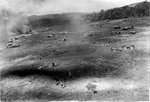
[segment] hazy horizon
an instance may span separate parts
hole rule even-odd
[[[9,10],[16,13],[22,12],[23,13],[26,15],[35,15],[52,14],[61,13],[78,12],[86,13],[91,12],[96,12],[102,10],[100,9],[104,9],[104,10],[116,7],[119,7],[127,5],[134,3],[141,2],[145,0],[123,0],[125,1],[119,0],[77,0],[79,1],[75,0],[0,0],[0,9],[3,10]]]

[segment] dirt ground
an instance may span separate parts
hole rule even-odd
[[[150,64],[149,60],[150,54],[149,50],[150,28],[149,17],[142,18],[133,18],[125,20],[115,20],[107,22],[103,21],[97,22],[89,22],[81,25],[80,23],[75,25],[68,26],[62,27],[60,26],[45,28],[34,29],[35,34],[21,35],[12,37],[13,39],[13,43],[21,45],[13,48],[6,48],[3,43],[0,46],[0,64],[1,78],[0,82],[1,88],[0,87],[2,101],[25,101],[29,100],[33,101],[68,100],[76,100],[83,101],[87,100],[108,101],[149,101],[149,68]],[[133,29],[125,31],[118,29],[112,28],[119,25],[128,26],[134,25]],[[135,31],[137,34],[129,34],[130,31]],[[121,32],[121,34],[116,34],[116,32]],[[135,45],[132,49],[131,45]]]

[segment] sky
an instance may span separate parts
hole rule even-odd
[[[13,12],[22,12],[27,15],[35,15],[50,14],[57,13],[74,12],[91,12],[100,11],[101,9],[105,9],[104,10],[116,7],[118,7],[126,5],[133,3],[144,1],[145,0],[0,0],[0,10],[3,9],[11,10]]]

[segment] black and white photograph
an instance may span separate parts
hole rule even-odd
[[[150,0],[0,0],[0,102],[39,102],[62,101],[73,101],[77,102],[83,101],[114,102],[112,101],[124,102],[142,101],[149,102],[150,82],[149,77],[150,79]]]

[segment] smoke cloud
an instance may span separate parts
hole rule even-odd
[[[0,42],[3,42],[8,40],[10,35],[17,34],[21,34],[26,32],[30,30],[29,26],[28,25],[28,21],[26,16],[21,13],[14,13],[6,10],[2,10],[0,13]]]

